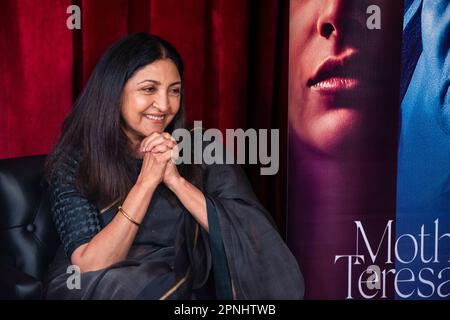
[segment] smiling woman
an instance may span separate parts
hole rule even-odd
[[[181,91],[181,78],[176,66],[170,59],[161,59],[138,70],[134,76],[128,80],[124,88],[124,94],[121,113],[124,120],[124,131],[128,138],[133,144],[132,149],[136,149],[142,139],[154,132],[163,132],[165,127],[171,122],[180,109]]]
[[[128,36],[120,40],[107,50],[94,70],[84,90],[64,124],[61,138],[48,160],[47,173],[50,184],[51,201],[53,216],[62,244],[50,269],[46,284],[46,297],[60,299],[197,299],[201,298],[242,299],[300,299],[303,295],[303,279],[295,259],[275,229],[269,215],[257,200],[240,168],[234,165],[176,165],[170,157],[176,144],[171,135],[175,129],[184,128],[183,82],[183,63],[175,48],[161,38],[140,33]],[[71,290],[66,286],[70,275],[65,272],[70,264],[76,264],[81,269],[80,290]]]

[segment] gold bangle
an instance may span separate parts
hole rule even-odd
[[[140,225],[140,223],[139,223],[132,218],[126,213],[122,207],[123,206],[119,206],[118,209],[124,217],[126,217],[128,220],[134,224],[139,227]]]

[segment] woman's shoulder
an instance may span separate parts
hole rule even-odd
[[[73,181],[75,178],[79,169],[81,158],[81,154],[78,150],[59,154],[54,161],[53,164],[50,175],[50,181],[54,183],[62,180],[67,181]]]

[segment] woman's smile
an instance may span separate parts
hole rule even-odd
[[[149,120],[153,122],[154,123],[159,124],[163,124],[166,116],[164,115],[166,114],[144,114],[144,117]]]

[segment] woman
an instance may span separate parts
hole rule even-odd
[[[288,244],[296,256],[308,281],[306,290],[308,299],[343,299],[350,296],[348,289],[354,298],[361,298],[363,294],[358,294],[358,279],[365,279],[371,274],[365,274],[366,263],[354,263],[350,280],[347,264],[339,256],[347,254],[365,255],[365,262],[369,261],[370,254],[366,251],[363,242],[356,243],[355,221],[361,221],[371,235],[382,235],[388,221],[395,218],[398,105],[400,74],[401,24],[402,2],[386,0],[360,0],[356,1],[336,0],[290,0],[289,121],[289,212],[287,234]],[[367,23],[372,15],[368,9],[374,5],[380,9],[381,30],[368,28]],[[382,254],[387,250],[382,247],[376,263],[382,270],[391,268]],[[389,286],[387,295],[393,293]],[[368,295],[372,292],[364,287]]]
[[[180,56],[172,46],[161,38],[144,34],[134,34],[120,40],[107,50],[94,70],[84,90],[64,124],[61,139],[47,162],[54,219],[62,244],[48,275],[46,297],[52,298],[95,299],[197,299],[201,298],[242,299],[300,299],[303,295],[303,280],[296,262],[269,220],[266,211],[258,202],[239,167],[227,165],[210,165],[205,167],[173,164],[171,154],[176,145],[170,134],[173,130],[183,127],[183,66]],[[81,272],[80,289],[70,290],[67,284],[72,273],[66,273],[69,264],[76,264]]]
[[[397,68],[400,62],[399,49],[401,34],[399,19],[403,3],[386,0],[362,1],[327,0],[310,1],[293,0],[290,5],[289,94],[289,124],[293,134],[309,148],[326,157],[353,157],[355,148],[371,153],[379,144],[384,148],[386,139],[390,139],[397,131],[397,123],[395,105],[386,105],[385,100],[390,102],[398,97],[399,72]],[[372,16],[366,11],[375,5],[380,11],[380,30],[368,28],[367,21]],[[384,99],[382,104],[378,99],[381,95]]]

